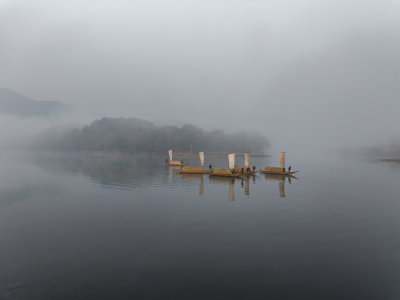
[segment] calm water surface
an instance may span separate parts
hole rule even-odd
[[[2,153],[0,159],[0,299],[400,299],[400,165],[396,164],[343,159],[327,156],[287,158],[300,173],[290,180],[277,176],[258,175],[247,180],[213,179],[206,176],[182,176],[161,164],[166,157],[148,156],[119,157],[58,154]],[[251,159],[251,163],[260,168],[268,164],[276,165],[277,157]],[[206,162],[218,167],[227,167],[226,158],[206,158]],[[195,156],[192,163],[199,164]]]

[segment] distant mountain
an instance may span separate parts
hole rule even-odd
[[[9,89],[0,88],[0,113],[17,115],[23,117],[29,117],[34,116],[45,117],[53,115],[62,113],[67,111],[71,108],[69,106],[60,102],[52,101],[37,101],[25,96],[21,95],[14,91]]]

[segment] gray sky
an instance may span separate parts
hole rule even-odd
[[[288,151],[299,146],[317,149],[388,142],[400,137],[400,1],[355,1],[349,0],[315,1],[187,0],[97,1],[83,0],[0,0],[0,87],[9,88],[38,100],[57,100],[73,105],[80,117],[88,116],[87,123],[100,116],[134,116],[165,124],[192,123],[208,129],[216,128],[231,131],[256,131],[267,136],[275,149]]]

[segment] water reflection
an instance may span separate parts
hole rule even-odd
[[[312,161],[303,169],[301,184],[296,184],[294,177],[262,175],[241,179],[209,177],[205,175],[179,175],[166,169],[158,157],[107,158],[103,157],[92,158],[49,155],[42,157],[35,162],[41,169],[22,162],[21,169],[14,165],[5,168],[8,159],[1,163],[0,197],[19,202],[11,207],[0,206],[0,299],[32,299],[32,295],[43,295],[40,299],[192,299],[194,294],[206,299],[242,299],[249,295],[249,288],[257,295],[273,299],[312,299],[317,298],[342,299],[349,295],[354,299],[365,299],[368,293],[374,299],[399,299],[396,288],[400,272],[398,254],[400,250],[398,222],[400,214],[398,172],[391,172],[390,167],[347,162],[325,161],[327,172],[316,172],[321,165]],[[51,190],[49,195],[31,195],[30,191],[43,193],[50,189],[47,185],[57,186],[59,193]],[[278,201],[280,195],[297,201]],[[19,282],[24,285],[17,289],[9,289]],[[120,187],[136,189],[131,191],[119,190]],[[197,193],[205,195],[199,202]],[[239,201],[247,196],[252,201]],[[18,201],[25,197],[29,197],[29,201]],[[346,166],[349,172],[342,173]]]
[[[236,180],[240,180],[240,179],[232,177],[213,176],[209,176],[210,182],[221,185],[228,185],[228,198],[233,201],[235,200],[235,189],[234,191],[235,182]]]
[[[278,181],[279,195],[281,199],[286,197],[285,185],[288,181],[289,185],[293,179],[298,179],[294,176],[285,176],[272,174],[256,175],[238,178],[209,176],[201,174],[176,174],[181,167],[164,167],[162,159],[157,156],[147,155],[125,156],[106,156],[46,153],[41,155],[35,155],[34,160],[35,164],[45,171],[53,173],[62,173],[72,175],[80,174],[88,178],[96,185],[103,187],[121,189],[154,188],[160,186],[174,187],[183,186],[186,188],[197,189],[199,196],[203,196],[207,188],[205,185],[210,184],[225,185],[228,189],[228,198],[235,201],[235,181],[239,181],[241,187],[245,196],[250,197],[251,192],[254,188],[250,185],[255,185],[258,178],[264,177],[266,181],[271,180]],[[216,163],[222,163],[217,160]]]
[[[289,184],[291,184],[291,180],[294,179],[298,179],[298,178],[292,175],[288,176],[275,174],[264,174],[265,179],[268,180],[273,180],[278,181],[279,187],[279,192],[280,198],[284,198],[286,197],[285,190],[285,182],[287,178]]]
[[[176,170],[180,169],[175,167],[165,168],[162,164],[160,158],[149,155],[134,156],[88,155],[46,153],[44,154],[38,154],[31,158],[34,163],[43,170],[52,173],[74,175],[80,174],[88,178],[97,185],[121,189],[131,189],[150,186],[157,186],[169,184],[175,184]]]
[[[234,186],[234,182],[230,182],[229,185],[228,194],[228,198],[233,201],[235,200],[235,193]]]
[[[168,182],[171,183],[172,183],[174,177],[177,171],[181,169],[181,167],[177,166],[169,166],[165,168],[169,169],[168,170]]]
[[[180,174],[181,177],[183,182],[188,182],[199,181],[199,190],[198,194],[201,196],[205,195],[204,194],[204,175],[202,174]]]

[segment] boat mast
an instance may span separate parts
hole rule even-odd
[[[169,156],[169,160],[172,161],[172,149],[170,150],[168,150]]]
[[[280,160],[279,164],[280,168],[285,168],[285,153],[287,152],[280,152]]]
[[[245,152],[244,155],[244,164],[246,169],[249,168],[249,162],[250,154],[249,152]]]
[[[233,170],[231,169],[234,169],[235,161],[235,153],[230,153],[232,154],[228,154],[229,168],[229,169]]]
[[[200,162],[202,167],[204,167],[204,152],[199,152]]]

